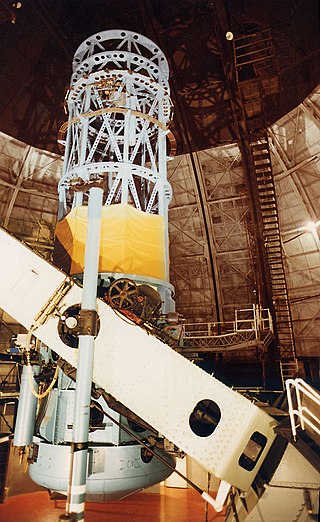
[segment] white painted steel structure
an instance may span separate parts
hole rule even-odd
[[[277,422],[244,397],[226,386],[177,353],[170,347],[129,321],[125,320],[102,300],[98,300],[97,308],[100,319],[100,329],[95,345],[93,381],[151,425],[163,435],[221,479],[244,490],[249,488],[275,437],[274,428]],[[35,336],[75,367],[77,366],[77,350],[66,346],[59,337],[58,330],[59,316],[68,308],[81,300],[81,289],[64,274],[4,231],[0,229],[0,249],[8,255],[0,257],[0,306],[28,329],[32,329]],[[216,404],[221,414],[214,431],[207,436],[199,436],[191,428],[190,417],[202,400],[209,400]],[[248,470],[239,464],[240,457],[248,452],[256,461],[253,469]],[[258,432],[264,438],[266,444],[258,455],[252,436]]]

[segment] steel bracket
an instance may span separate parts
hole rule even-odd
[[[79,313],[79,318],[78,335],[86,335],[96,337],[98,333],[98,313],[94,310],[90,310],[82,309]]]

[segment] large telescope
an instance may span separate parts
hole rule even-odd
[[[96,34],[85,40],[75,53],[71,83],[65,100],[69,118],[59,131],[59,144],[65,148],[63,172],[59,187],[59,206],[53,262],[83,286],[81,303],[66,310],[59,320],[59,335],[63,342],[78,351],[76,386],[61,370],[57,387],[51,393],[37,432],[39,449],[30,470],[32,479],[50,490],[68,492],[67,513],[63,519],[84,519],[84,501],[119,498],[163,480],[170,475],[175,465],[174,458],[163,453],[169,467],[150,456],[101,414],[101,410],[111,411],[101,397],[98,404],[92,398],[92,374],[95,341],[99,328],[96,306],[97,297],[103,298],[112,306],[132,313],[142,321],[153,323],[161,319],[163,328],[170,312],[170,333],[175,322],[173,289],[169,282],[168,237],[168,206],[171,196],[171,189],[166,176],[168,125],[171,113],[168,79],[169,71],[166,57],[150,39],[130,31],[112,30]],[[31,430],[17,424],[15,441],[29,441],[34,422],[33,414]],[[35,398],[27,383],[25,399],[22,388],[22,398],[35,409]],[[137,429],[141,437],[147,437],[148,431],[139,425]],[[113,411],[117,420],[128,425],[129,421]]]

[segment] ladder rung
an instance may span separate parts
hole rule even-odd
[[[267,166],[266,167],[265,165],[263,169],[260,165],[260,167],[256,167],[255,170],[256,174],[268,173],[272,172],[272,171],[271,167]]]
[[[279,237],[278,231],[279,229],[276,222],[271,222],[267,223],[262,223],[263,231],[264,238],[276,237],[276,236]]]
[[[273,257],[268,256],[269,264],[270,267],[275,268],[279,268],[279,266],[283,267],[282,257],[281,256]]]
[[[277,208],[269,206],[266,206],[262,204],[261,207],[261,211],[264,213],[268,212],[272,213],[276,213],[276,215],[278,215]]]
[[[276,235],[279,228],[275,223],[263,223],[263,228],[264,236],[269,236],[269,238],[272,234],[274,238],[275,234]],[[269,231],[269,235],[268,233]]]
[[[279,264],[283,265],[282,256],[280,251],[279,253],[276,257],[275,255],[271,256],[267,253],[267,257],[269,265],[270,266],[281,265]]]
[[[257,185],[259,187],[257,188],[266,186],[267,183],[268,187],[273,187],[273,180],[272,176],[264,174],[262,175],[256,175]]]
[[[272,209],[272,208],[276,209],[277,207],[277,205],[275,201],[261,201],[261,208],[268,208]]]
[[[266,133],[265,129],[262,129],[258,132],[253,132],[251,133],[251,137],[250,144],[251,147],[268,147],[268,141],[266,138]]]
[[[258,143],[252,143],[251,141],[250,145],[253,153],[261,154],[267,152],[268,154],[270,153],[269,148],[269,144],[266,140],[262,140]]]
[[[254,162],[263,161],[271,162],[271,157],[267,150],[267,152],[256,151],[252,150],[252,153]]]
[[[268,150],[268,142],[264,139],[262,137],[261,141],[257,142],[258,141],[251,141],[250,145],[251,147],[256,149],[257,150]]]
[[[268,181],[272,180],[273,182],[273,177],[271,171],[269,172],[267,171],[259,172],[259,169],[256,169],[256,179],[259,180],[264,180]]]
[[[256,177],[258,190],[260,190],[266,188],[271,189],[269,188],[274,188],[273,179],[269,177],[265,176],[261,176],[260,178]]]
[[[276,222],[278,221],[278,217],[277,214],[272,214],[269,212],[262,212],[263,221],[264,220],[273,220],[271,221],[267,221],[270,222]]]
[[[253,158],[254,164],[257,166],[263,166],[261,165],[269,166],[271,163],[271,161],[269,157],[267,158]]]
[[[275,193],[274,189],[260,188],[259,191],[259,196],[261,197],[266,196],[270,197],[273,196],[275,200]]]
[[[268,149],[261,149],[257,150],[253,148],[252,147],[252,152],[251,150],[254,160],[255,160],[259,158],[264,159],[268,159],[270,162],[271,157]]]
[[[265,219],[263,220],[265,225],[271,225],[271,223],[278,223],[278,215],[276,214],[270,214],[270,212],[262,212],[262,217]]]
[[[272,203],[270,202],[274,203],[276,202],[275,197],[275,190],[267,192],[265,194],[261,193],[263,192],[261,191],[260,190],[259,197],[263,199],[267,202]]]
[[[261,179],[256,181],[258,181],[257,185],[259,190],[262,188],[263,189],[267,188],[268,189],[273,188],[274,185],[273,184],[272,180],[264,178],[259,178]]]
[[[274,184],[273,177],[267,172],[262,173],[256,171],[256,178],[258,187],[263,187],[267,186],[269,188],[274,188]]]

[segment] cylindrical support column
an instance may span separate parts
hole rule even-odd
[[[38,390],[38,383],[34,380],[34,376],[39,374],[39,366],[24,366],[22,371],[20,391],[18,410],[14,433],[13,444],[15,446],[28,446],[32,443],[34,427],[37,409],[38,399],[32,392],[32,388],[36,393]]]
[[[14,446],[27,446],[32,444],[37,405],[37,397],[32,392],[32,387],[36,393],[38,390],[38,383],[34,380],[34,376],[39,374],[39,366],[24,366],[22,371],[20,391],[19,402],[15,427],[13,443]]]
[[[84,521],[84,514],[87,468],[88,443],[90,412],[92,378],[94,347],[94,335],[81,335],[79,337],[79,347],[75,399],[73,431],[73,439],[71,450],[72,479],[70,484],[67,508],[67,512],[72,513],[72,520]],[[87,229],[82,304],[82,310],[87,311],[91,310],[96,311],[97,288],[100,244],[101,214],[103,191],[100,187],[92,187],[89,192]]]

